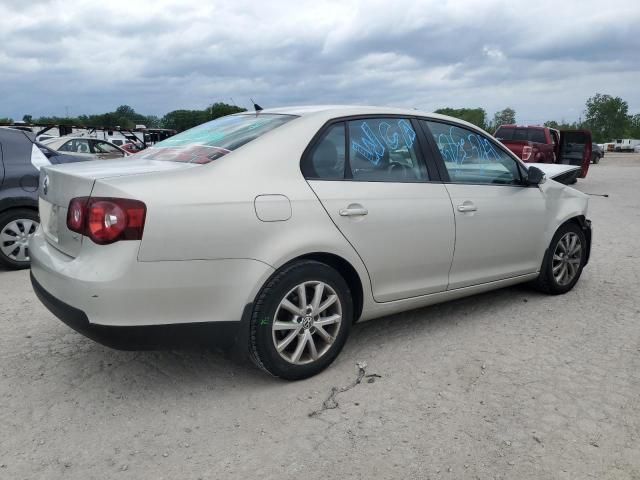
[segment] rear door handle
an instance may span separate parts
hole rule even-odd
[[[477,211],[477,207],[473,203],[469,201],[464,201],[463,204],[457,206],[458,211],[461,212],[473,212]]]
[[[368,214],[368,210],[366,208],[360,207],[353,207],[349,207],[344,209],[340,209],[339,211],[339,215],[348,217],[351,216],[363,216]]]

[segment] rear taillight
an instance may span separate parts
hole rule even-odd
[[[144,203],[136,200],[117,198],[83,197],[79,197],[71,199],[67,214],[67,226],[70,230],[88,237],[97,244],[108,244],[123,240],[141,240],[145,223],[146,207]]]
[[[522,155],[521,157],[523,161],[528,161],[531,156],[532,152],[532,147],[530,146],[524,146],[522,151]]]

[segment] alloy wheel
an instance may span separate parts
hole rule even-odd
[[[567,232],[560,240],[557,244],[553,254],[552,265],[552,270],[555,281],[559,285],[564,286],[570,283],[578,274],[582,257],[582,245],[579,236],[573,232]]]
[[[28,219],[17,219],[6,224],[0,232],[0,250],[5,256],[14,261],[19,262],[27,262],[30,260],[28,246],[29,239],[35,232],[38,226],[36,221]]]
[[[315,361],[327,353],[337,337],[342,319],[342,306],[339,298],[332,286],[320,281],[308,281],[300,284],[289,291],[278,305],[272,326],[272,337],[276,350],[283,359],[292,364],[298,365],[307,364]]]

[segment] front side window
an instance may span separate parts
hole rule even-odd
[[[94,142],[93,146],[94,148],[94,153],[102,154],[111,153],[122,153],[117,148],[112,145],[108,144],[110,143],[103,142],[97,141],[99,142]]]
[[[344,122],[340,122],[329,127],[303,163],[302,168],[305,178],[332,180],[342,180],[344,177],[346,151],[345,146],[345,126]]]
[[[221,117],[188,130],[164,140],[137,154],[137,158],[165,161],[205,164],[215,160],[297,117],[292,115],[266,114],[238,114]]]
[[[348,121],[347,125],[349,136],[349,161],[352,179],[359,181],[411,182],[428,179],[426,169],[419,157],[417,138],[410,119],[398,118],[372,118]]]
[[[59,149],[59,151],[73,152],[76,153],[90,153],[89,144],[88,139],[73,139],[63,144]]]
[[[444,161],[451,182],[456,183],[487,184],[511,185],[520,184],[521,177],[517,162],[508,154],[499,148],[485,136],[468,129],[443,123],[431,121],[425,121],[433,137]]]

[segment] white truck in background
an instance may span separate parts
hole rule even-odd
[[[634,139],[616,139],[615,142],[614,151],[619,152],[634,152],[636,147],[640,146],[640,140]]]

